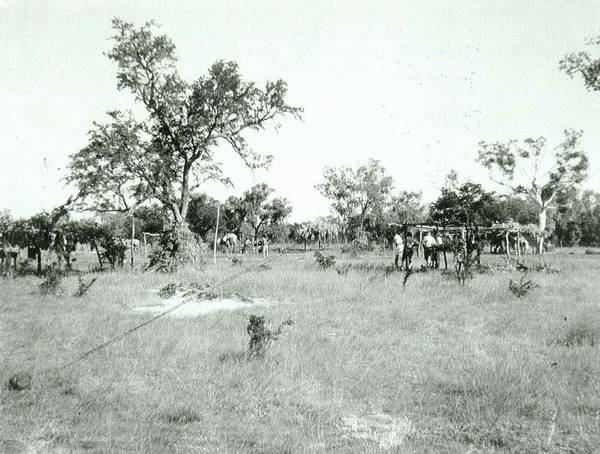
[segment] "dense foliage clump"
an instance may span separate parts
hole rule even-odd
[[[62,292],[62,286],[61,286],[63,275],[62,271],[56,266],[50,266],[46,272],[44,280],[39,286],[40,291],[42,295],[60,295]]]
[[[152,252],[146,270],[165,272],[171,273],[185,265],[202,266],[203,262],[202,253],[205,248],[204,244],[200,242],[190,230],[184,227],[180,228],[175,227],[167,231],[163,232],[157,246]]]
[[[317,263],[322,270],[327,269],[335,265],[335,256],[333,255],[324,255],[319,251],[315,251],[314,255]]]
[[[282,331],[284,326],[289,326],[293,324],[292,319],[287,319],[276,328],[278,329],[271,330],[267,325],[263,316],[250,315],[247,327],[247,331],[250,337],[249,346],[249,355],[254,357],[263,356],[267,348],[273,341],[277,340]]]
[[[74,295],[76,297],[81,297],[87,294],[89,290],[96,281],[97,279],[96,277],[92,278],[89,282],[86,282],[83,278],[81,274],[78,277],[78,287]]]

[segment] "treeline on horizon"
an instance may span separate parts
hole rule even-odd
[[[460,182],[454,170],[448,175],[438,198],[430,204],[423,203],[421,192],[393,191],[393,181],[378,161],[370,160],[368,164],[358,169],[371,169],[361,181],[355,181],[353,187],[336,181],[335,169],[325,169],[323,182],[316,188],[325,196],[332,200],[331,215],[294,223],[287,221],[293,209],[288,200],[275,196],[274,189],[263,183],[254,186],[238,196],[231,196],[222,203],[205,193],[192,194],[186,219],[188,227],[201,240],[208,243],[214,241],[217,211],[219,205],[219,239],[228,233],[235,233],[240,241],[246,238],[257,239],[265,235],[273,242],[316,243],[361,241],[378,243],[389,242],[398,228],[395,224],[411,223],[490,226],[495,223],[513,221],[523,225],[535,225],[538,220],[538,210],[533,202],[524,197],[512,194],[498,194],[484,189],[481,185],[470,181]],[[133,218],[129,212],[104,212],[76,221],[68,216],[56,226],[52,222],[52,213],[40,213],[26,219],[14,219],[6,208],[0,214],[0,233],[2,242],[27,247],[35,244],[34,232],[42,233],[45,227],[59,229],[78,242],[91,242],[93,236],[131,238],[133,221],[135,239],[143,240],[143,232],[160,234],[174,224],[172,213],[156,203],[136,207]],[[600,193],[592,190],[583,190],[573,187],[558,194],[546,228],[546,234],[556,246],[600,246]],[[47,231],[48,242],[52,232]],[[47,249],[42,243],[40,249]]]

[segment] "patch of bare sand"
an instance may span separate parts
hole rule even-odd
[[[165,312],[181,304],[182,305],[166,315],[175,318],[192,318],[201,316],[218,311],[231,311],[249,309],[259,306],[267,306],[273,303],[265,298],[246,298],[234,294],[221,297],[214,297],[203,299],[200,295],[192,294],[191,296],[189,291],[178,291],[172,296],[165,299],[158,299],[155,304],[133,308],[134,312],[157,314]]]
[[[403,417],[395,417],[384,414],[377,413],[365,416],[350,416],[344,417],[342,421],[345,435],[354,438],[373,442],[379,445],[381,449],[387,450],[401,446],[409,435],[414,431],[413,423],[407,418]]]

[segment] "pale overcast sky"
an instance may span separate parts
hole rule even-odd
[[[293,220],[301,220],[327,214],[329,205],[315,190],[324,166],[359,165],[371,157],[381,160],[394,179],[397,189],[423,191],[426,201],[434,200],[448,171],[454,167],[461,177],[487,183],[487,173],[474,162],[478,141],[507,140],[545,135],[552,147],[561,140],[563,128],[584,129],[583,147],[590,156],[592,174],[586,186],[600,190],[600,94],[585,91],[581,80],[571,80],[557,68],[562,55],[583,48],[587,37],[600,34],[600,3],[596,1],[503,1],[346,0],[204,1],[59,1],[0,0],[0,208],[9,208],[15,216],[27,216],[63,202],[69,193],[60,180],[65,174],[68,155],[86,146],[86,135],[93,121],[104,121],[106,110],[131,107],[132,97],[116,89],[115,66],[102,54],[111,47],[111,18],[117,17],[140,24],[154,18],[177,45],[180,73],[189,80],[199,77],[217,59],[236,60],[246,78],[260,82],[281,77],[289,83],[289,102],[305,108],[304,122],[284,121],[280,131],[269,130],[251,139],[255,149],[276,156],[270,170],[251,173],[226,150],[222,158],[237,187],[232,190],[210,185],[206,191],[222,199],[264,180],[294,204]]]

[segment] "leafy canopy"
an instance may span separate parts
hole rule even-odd
[[[566,72],[572,78],[579,74],[582,77],[586,88],[591,91],[600,91],[600,58],[593,56],[589,51],[578,51],[580,52],[571,53],[565,56],[560,62],[560,69]],[[588,39],[587,44],[591,47],[596,47],[600,46],[600,35],[592,38]]]
[[[487,191],[479,184],[470,182],[466,182],[459,186],[444,187],[440,196],[430,207],[430,219],[434,222],[446,225],[481,225],[490,224],[497,220],[494,216],[494,208],[495,201],[493,193]]]
[[[266,184],[262,183],[253,186],[239,197],[232,196],[226,202],[223,208],[223,214],[226,226],[239,235],[244,224],[249,224],[255,237],[259,235],[261,228],[266,225],[277,225],[284,221],[291,213],[292,209],[287,199],[283,198],[277,198],[269,199],[274,190]]]
[[[145,111],[146,117],[138,120],[131,112],[111,111],[107,123],[94,123],[87,146],[71,157],[69,182],[78,188],[80,205],[93,209],[125,211],[149,199],[158,201],[170,210],[176,222],[182,222],[186,217],[191,193],[207,180],[217,180],[226,184],[230,182],[216,156],[224,149],[228,148],[238,155],[249,168],[267,167],[272,156],[256,153],[250,148],[246,139],[247,132],[261,129],[278,118],[289,114],[299,119],[302,109],[286,104],[287,86],[284,81],[267,82],[263,89],[243,79],[235,62],[218,61],[211,66],[207,75],[190,82],[183,80],[177,72],[175,46],[166,35],[156,34],[156,24],[149,22],[137,29],[133,24],[117,19],[113,19],[113,46],[107,57],[117,64],[117,87],[121,90],[128,90]]]
[[[323,196],[332,201],[332,208],[349,226],[355,218],[358,229],[363,229],[366,225],[367,218],[381,217],[389,201],[393,185],[393,178],[387,175],[385,169],[378,160],[370,159],[366,165],[361,166],[356,169],[345,167],[334,168],[328,167],[324,170],[324,181],[316,187]]]
[[[514,193],[525,195],[542,209],[546,208],[552,201],[559,191],[580,183],[586,178],[589,165],[587,155],[579,149],[582,131],[564,130],[565,140],[555,148],[552,154],[548,153],[544,136],[536,139],[529,138],[522,141],[512,140],[508,142],[479,142],[478,162],[490,170],[494,181],[508,188]]]

